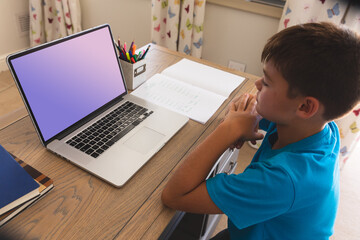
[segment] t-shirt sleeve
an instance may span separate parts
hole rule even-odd
[[[286,171],[280,167],[275,167],[263,162],[261,163],[252,163],[242,174],[234,175],[219,174],[214,177],[207,180],[206,184],[209,195],[213,201],[228,217],[235,225],[236,227],[240,229],[268,220],[284,213],[290,209],[294,201],[295,195],[294,185],[290,177]]]

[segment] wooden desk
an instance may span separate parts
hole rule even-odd
[[[55,188],[38,202],[21,213],[0,229],[0,233],[18,239],[157,239],[176,212],[163,206],[160,198],[163,188],[175,169],[193,148],[214,130],[224,116],[224,110],[230,100],[241,93],[255,91],[254,82],[258,77],[238,72],[175,52],[153,45],[147,56],[147,77],[150,77],[185,57],[243,76],[247,78],[231,95],[227,100],[205,125],[196,122],[191,120],[122,188],[117,189],[46,150],[41,144],[28,115],[0,130],[0,142],[7,150],[16,155],[54,180]]]

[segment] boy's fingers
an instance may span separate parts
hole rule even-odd
[[[237,96],[239,97],[235,97],[232,101],[233,102],[237,102],[241,97],[242,96]]]
[[[255,135],[255,139],[252,140],[260,140],[264,138],[264,135],[261,133],[256,132]]]
[[[234,102],[231,102],[230,105],[229,109],[232,111],[236,111],[236,107]]]
[[[239,110],[245,110],[246,108],[247,103],[249,96],[248,94],[244,94],[244,96],[243,94],[239,100],[238,107]]]
[[[248,112],[254,113],[256,110],[256,99],[254,98],[252,98],[249,102],[246,109]]]

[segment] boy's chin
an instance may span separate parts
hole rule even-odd
[[[259,105],[256,106],[256,111],[262,118],[266,118],[261,110],[260,108],[259,110]]]
[[[270,115],[265,113],[259,109],[256,108],[257,113],[263,118],[267,120],[271,121],[273,120],[270,120],[274,118]]]

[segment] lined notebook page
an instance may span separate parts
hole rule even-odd
[[[166,69],[160,74],[156,74],[131,93],[136,96],[158,105],[187,116],[192,119],[201,123],[206,123],[208,119],[212,116],[232,92],[243,82],[245,78],[186,59],[182,60]]]
[[[134,91],[131,94],[163,107],[187,116],[194,120],[204,124],[216,111],[221,105],[225,101],[226,97],[224,97],[180,81],[175,80],[161,74],[156,74]]]
[[[243,82],[245,78],[240,76],[223,71],[209,66],[192,61],[187,59],[183,59],[175,64],[165,69],[162,73],[163,74],[175,79],[185,82],[190,84],[210,91],[221,95],[227,97]]]

